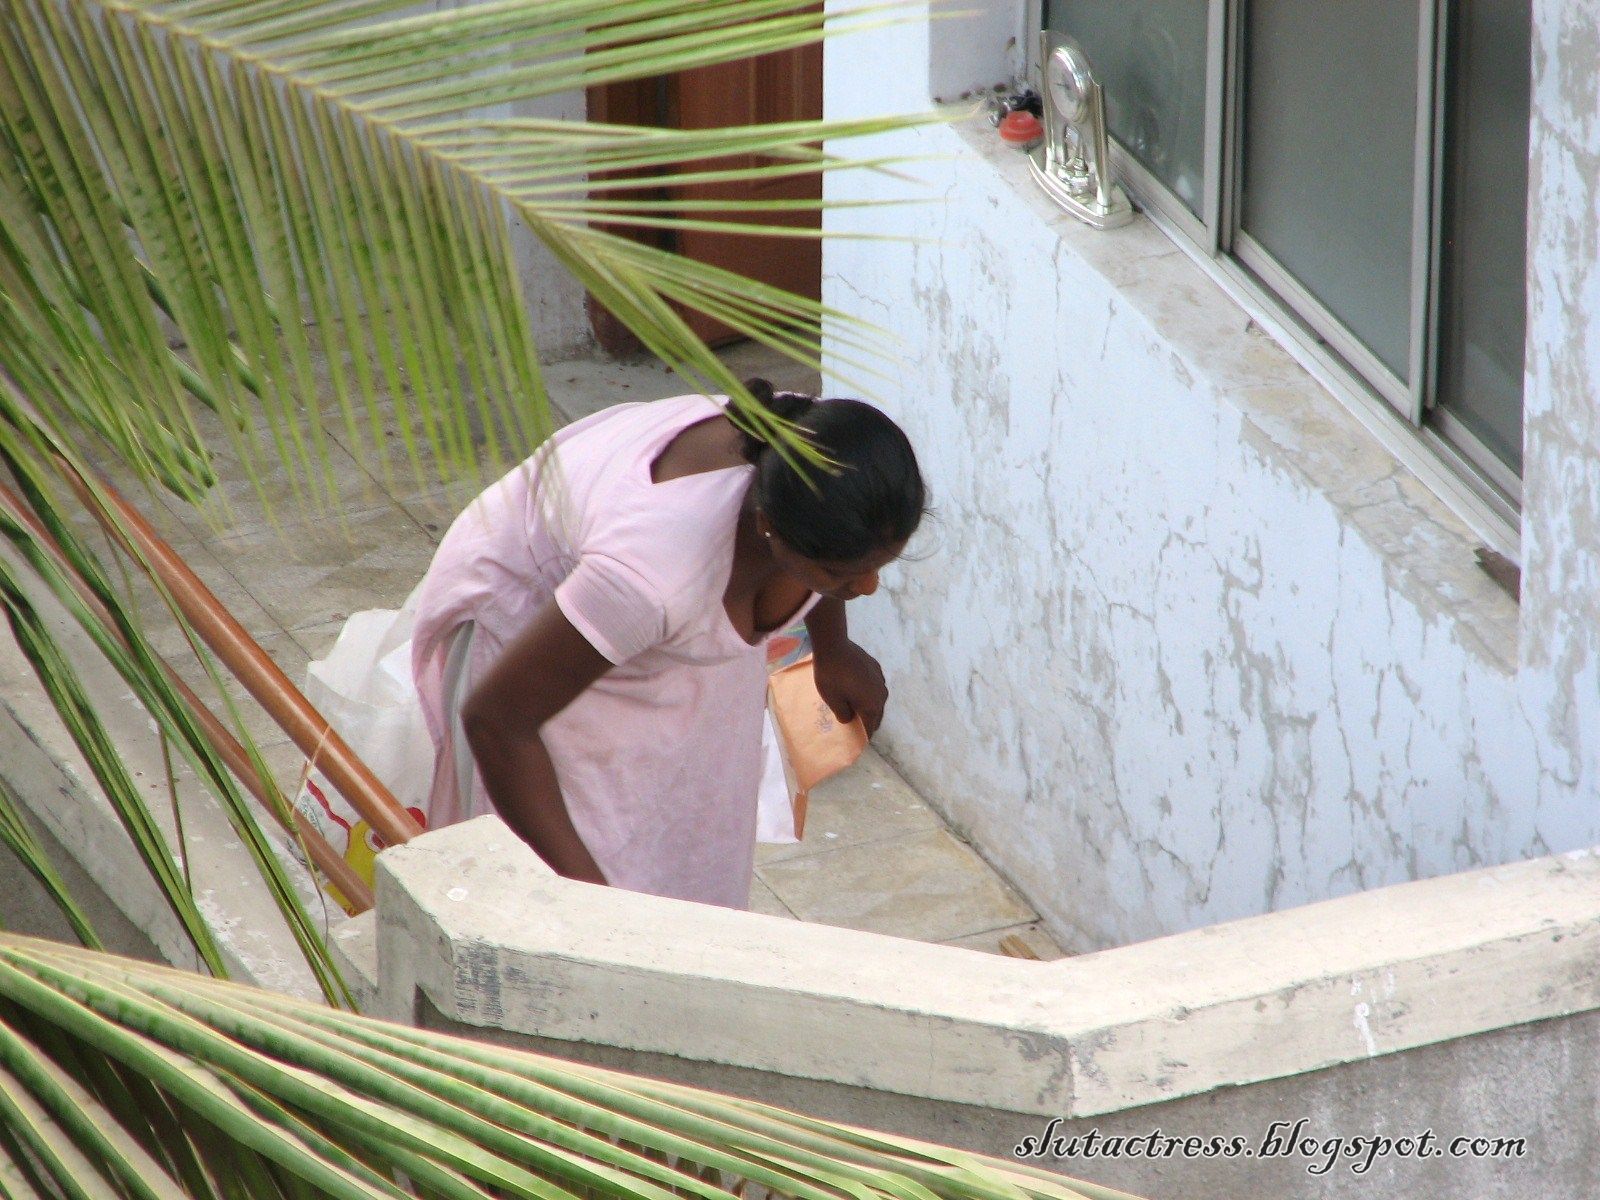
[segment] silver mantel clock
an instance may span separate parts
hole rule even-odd
[[[1075,40],[1049,30],[1041,32],[1041,47],[1044,142],[1029,154],[1033,176],[1055,203],[1096,229],[1116,228],[1131,220],[1132,208],[1124,191],[1110,179],[1109,147],[1102,87],[1093,76],[1087,56]]]

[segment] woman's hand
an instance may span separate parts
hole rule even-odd
[[[882,720],[888,693],[881,666],[871,654],[847,638],[840,638],[824,646],[814,645],[813,671],[818,692],[842,724],[859,715],[869,737],[875,732]]]

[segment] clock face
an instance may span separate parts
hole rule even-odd
[[[1050,54],[1046,64],[1046,85],[1049,90],[1058,119],[1072,123],[1081,122],[1086,116],[1088,92],[1091,77],[1086,57],[1073,46],[1058,46]]]

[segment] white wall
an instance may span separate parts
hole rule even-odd
[[[580,356],[593,349],[594,339],[586,307],[586,292],[528,228],[520,216],[508,211],[512,242],[531,330],[543,362]],[[510,117],[581,121],[587,114],[586,96],[579,90],[525,102],[497,106],[487,111],[496,118]],[[434,10],[468,8],[486,0],[430,0]]]
[[[1586,845],[1600,832],[1595,738],[1581,735],[1595,717],[1597,438],[1593,358],[1532,367],[1530,404],[1530,432],[1554,426],[1555,462],[1530,469],[1529,603],[1524,616],[1473,565],[1476,538],[1163,235],[1146,222],[1098,234],[1054,213],[1029,184],[1022,162],[975,122],[853,148],[925,155],[920,184],[836,176],[830,195],[929,200],[923,209],[833,213],[830,228],[922,234],[920,245],[833,241],[825,249],[825,300],[890,328],[902,357],[880,397],[908,428],[922,457],[938,510],[925,561],[906,565],[851,622],[888,668],[894,693],[882,739],[887,753],[1014,879],[1071,945],[1098,947],[1411,879]],[[829,115],[926,107],[914,56],[929,52],[926,30],[915,26],[836,42],[828,58]],[[1594,222],[1536,223],[1535,266],[1561,295],[1570,258],[1594,263]],[[1590,164],[1558,184],[1560,211],[1592,213],[1596,172]],[[1585,318],[1568,303],[1533,324],[1566,348],[1586,344],[1566,323]],[[1538,478],[1546,470],[1589,489],[1574,519]],[[1593,95],[1561,100],[1593,143]],[[899,87],[880,88],[871,62],[904,64]]]
[[[1554,799],[1545,832],[1551,843],[1573,844],[1593,838],[1600,778],[1600,4],[1593,0],[1536,0],[1529,220],[1528,333],[1525,390],[1524,569],[1521,684],[1524,706],[1538,736],[1537,783],[1539,796]]]
[[[938,101],[955,101],[1013,83],[1026,69],[1027,53],[1024,38],[1027,4],[1022,0],[985,0],[981,3],[971,3],[966,0],[943,0],[930,6],[936,18],[929,24],[928,91]]]

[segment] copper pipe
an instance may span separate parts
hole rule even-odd
[[[66,479],[111,537],[156,573],[197,634],[300,750],[311,759],[386,845],[401,845],[422,832],[421,827],[204,584],[138,512],[107,483],[97,481],[126,527],[126,532],[99,507],[86,483],[66,460],[56,460]]]
[[[156,658],[168,680],[194,714],[209,741],[214,745],[227,767],[282,826],[302,838],[312,862],[342,894],[352,915],[372,908],[372,889],[304,816],[291,810],[292,825],[286,822],[278,804],[259,777],[243,746],[166,661]],[[33,512],[9,489],[0,483],[0,506],[31,531],[40,546],[61,571],[76,594],[125,650],[130,646],[101,600],[77,572],[58,545]]]

